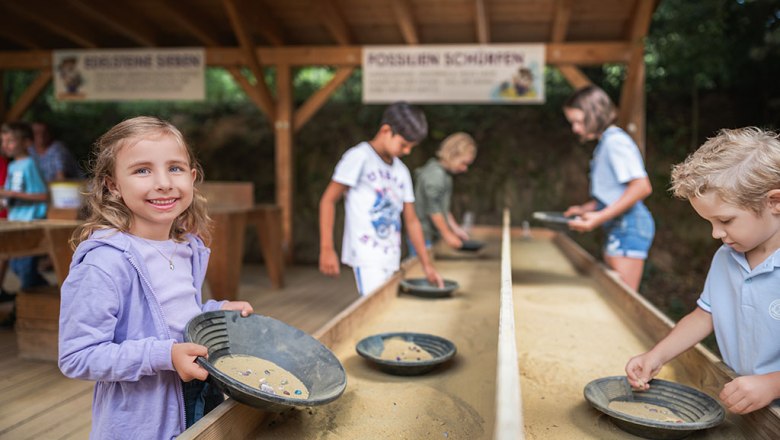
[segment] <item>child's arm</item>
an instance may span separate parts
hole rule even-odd
[[[597,206],[597,202],[594,200],[590,200],[580,205],[573,205],[569,207],[564,211],[563,215],[567,217],[572,216],[579,216],[587,212],[591,212],[596,210]]]
[[[448,212],[448,223],[450,227],[455,234],[456,235],[463,240],[469,240],[469,235],[467,231],[466,231],[460,226],[451,212]]]
[[[443,279],[434,268],[431,263],[425,246],[425,242],[422,227],[415,211],[414,204],[406,202],[403,209],[403,217],[409,238],[423,267],[426,277],[430,283],[440,288],[444,287]]]
[[[443,214],[439,213],[429,214],[432,222],[439,232],[446,244],[455,249],[462,247],[462,241],[449,226]]]
[[[29,201],[35,201],[46,202],[48,199],[48,195],[46,192],[36,193],[31,193],[15,191],[6,190],[0,188],[0,197],[14,199]]]
[[[649,196],[652,192],[652,187],[648,177],[645,177],[632,180],[628,183],[626,189],[618,200],[603,209],[598,211],[584,212],[576,215],[580,215],[581,219],[572,220],[568,224],[571,229],[583,232],[587,232],[592,230],[604,223],[622,214],[627,211],[638,202]]]
[[[694,311],[682,318],[667,336],[649,351],[630,359],[625,368],[630,385],[636,389],[645,390],[649,388],[648,382],[659,372],[662,366],[703,339],[713,331],[712,315],[701,308],[697,307]]]
[[[333,236],[333,231],[335,219],[335,206],[338,201],[349,188],[348,186],[334,181],[331,181],[320,199],[319,210],[320,242],[319,269],[322,273],[329,276],[335,276],[339,275],[340,269],[340,265],[338,257],[335,251]]]
[[[729,411],[739,414],[745,414],[760,409],[769,405],[774,400],[780,398],[780,372],[767,373],[769,374],[744,376],[739,377],[726,384],[719,395],[719,397]]]

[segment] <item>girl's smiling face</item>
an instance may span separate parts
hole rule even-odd
[[[713,191],[709,191],[700,197],[690,198],[690,203],[700,216],[711,223],[713,238],[718,239],[736,251],[745,253],[748,260],[759,263],[780,247],[780,190],[771,190],[767,196],[767,203],[763,210],[758,214],[752,211],[724,201],[720,196]],[[756,266],[751,262],[751,266]]]
[[[191,167],[189,157],[185,146],[179,144],[172,135],[160,135],[156,137],[143,138],[134,143],[129,143],[118,150],[113,177],[107,183],[111,191],[119,195],[131,212],[132,216],[129,232],[140,237],[156,240],[169,240],[171,225],[191,204],[193,199],[196,170]]]

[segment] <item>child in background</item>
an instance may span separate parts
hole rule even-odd
[[[425,165],[415,170],[415,206],[417,215],[421,222],[427,248],[439,238],[442,238],[447,245],[454,249],[462,248],[462,241],[469,238],[467,232],[461,228],[450,211],[450,201],[452,193],[453,183],[452,175],[466,172],[476,156],[476,145],[472,137],[466,133],[460,132],[450,135],[442,141],[435,157],[430,159]]]
[[[0,146],[0,188],[4,188],[7,175],[9,162],[2,144],[7,142],[7,127],[4,125],[0,132],[2,132],[2,143]],[[9,293],[4,290],[3,285],[7,268],[8,260],[0,258],[0,302],[6,302],[15,300],[15,295]],[[0,221],[7,219],[7,202],[5,198],[0,197]]]
[[[592,199],[580,205],[571,206],[564,212],[564,216],[579,216],[568,223],[569,228],[582,232],[590,231],[599,226],[603,227],[608,238],[604,248],[604,259],[607,265],[618,273],[623,281],[634,290],[638,290],[643,273],[644,264],[655,233],[655,225],[651,214],[642,201],[652,193],[652,187],[645,168],[642,156],[636,144],[627,133],[615,125],[616,115],[615,107],[608,95],[601,89],[595,86],[587,86],[575,92],[565,103],[564,112],[573,132],[583,141],[598,140],[591,163],[590,178],[590,192]]]
[[[204,241],[210,238],[206,201],[194,187],[195,181],[202,179],[202,173],[181,133],[171,124],[153,117],[136,117],[116,125],[96,141],[90,192],[87,197],[91,213],[85,224],[74,232],[73,243],[76,247],[68,276],[62,287],[59,332],[59,367],[67,377],[95,381],[91,438],[141,438],[170,439],[178,435],[222,401],[222,394],[204,381],[209,373],[194,361],[207,355],[206,346],[183,342],[186,323],[200,313],[219,309],[240,311],[243,317],[253,312],[252,306],[245,301],[201,302],[201,292],[209,257]]]
[[[5,154],[13,159],[8,168],[8,173],[3,190],[0,190],[0,198],[5,199],[8,206],[8,221],[29,221],[46,218],[48,196],[47,187],[36,164],[28,154],[28,147],[32,142],[32,132],[30,126],[23,122],[12,122],[7,125],[7,130],[4,135],[3,149]],[[38,256],[11,259],[10,264],[12,271],[19,277],[22,290],[48,285],[47,281],[38,270]]]
[[[740,415],[765,407],[780,396],[780,269],[780,149],[779,134],[752,128],[722,130],[672,171],[672,189],[675,196],[688,200],[699,215],[712,224],[712,237],[724,242],[714,255],[697,308],[679,321],[672,331],[651,350],[629,360],[625,368],[629,382],[634,388],[647,389],[649,380],[657,374],[662,366],[703,339],[714,330],[723,361],[740,376],[725,385],[719,397],[729,411]]]
[[[371,141],[361,143],[349,149],[338,163],[331,181],[320,200],[320,249],[319,266],[322,273],[336,277],[340,271],[339,261],[334,248],[333,235],[336,202],[345,195],[345,222],[341,261],[353,268],[359,295],[367,295],[385,282],[399,268],[401,255],[401,216],[412,244],[419,254],[421,264],[428,280],[436,286],[443,287],[443,280],[433,267],[425,248],[421,225],[415,213],[413,188],[409,171],[399,158],[410,153],[412,148],[427,135],[427,121],[423,111],[404,102],[397,102],[385,109],[379,129]]]

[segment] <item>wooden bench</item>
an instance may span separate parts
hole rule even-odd
[[[37,360],[56,361],[58,357],[58,338],[60,299],[59,287],[55,286],[48,286],[19,292],[16,297],[16,315],[15,330],[20,358]]]

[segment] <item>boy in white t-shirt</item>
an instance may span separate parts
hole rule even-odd
[[[336,166],[333,176],[320,201],[320,248],[319,265],[321,273],[336,277],[340,271],[339,260],[334,248],[333,229],[335,214],[335,205],[341,197],[345,196],[345,222],[341,261],[353,268],[359,293],[363,295],[369,294],[381,285],[399,268],[401,255],[401,217],[406,226],[410,240],[418,255],[427,279],[434,285],[443,287],[442,278],[433,267],[425,249],[422,227],[414,209],[414,194],[411,177],[408,169],[399,158],[410,153],[411,149],[427,135],[427,122],[423,111],[404,102],[396,102],[385,109],[379,129],[372,140],[358,144],[347,151]]]

